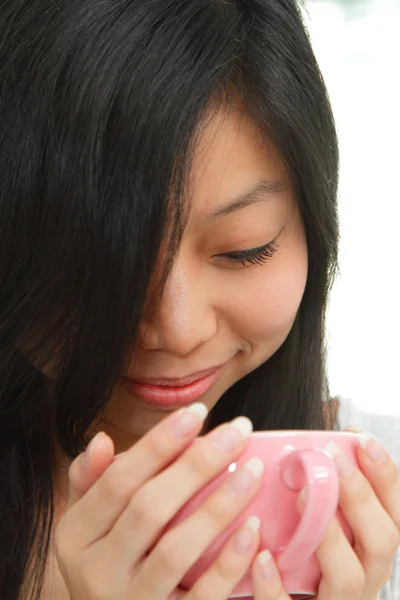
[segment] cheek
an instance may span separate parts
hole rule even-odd
[[[235,288],[228,297],[235,301],[227,300],[226,308],[227,312],[226,317],[229,321],[231,328],[243,339],[252,344],[278,340],[282,342],[288,334],[296,316],[304,291],[307,278],[307,256],[305,252],[283,256],[276,260],[277,256],[262,267],[248,272],[241,281],[236,282]]]

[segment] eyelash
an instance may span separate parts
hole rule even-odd
[[[266,245],[258,248],[249,249],[249,250],[231,252],[221,255],[220,256],[229,260],[237,264],[241,264],[243,266],[249,265],[262,264],[273,257],[274,253],[278,250],[278,245],[276,241],[272,241]]]

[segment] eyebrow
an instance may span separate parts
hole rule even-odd
[[[260,180],[250,189],[236,197],[226,205],[221,207],[216,211],[210,215],[210,218],[221,217],[256,203],[267,200],[277,200],[287,189],[287,185],[281,181],[265,180]]]

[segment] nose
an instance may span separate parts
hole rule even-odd
[[[161,300],[157,308],[145,310],[145,314],[139,327],[139,342],[141,347],[150,350],[160,350],[181,357],[187,356],[203,344],[211,339],[217,332],[217,316],[211,300],[210,288],[193,269],[182,264],[175,264],[166,283]]]

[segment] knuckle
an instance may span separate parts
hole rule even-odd
[[[190,472],[194,473],[194,475],[201,479],[210,476],[214,471],[218,465],[217,453],[213,452],[208,443],[204,439],[204,442],[191,449],[188,453],[186,459],[186,465]]]
[[[219,490],[215,494],[209,497],[204,504],[204,509],[205,515],[210,524],[213,529],[221,529],[229,519],[232,514],[235,505],[233,496],[231,497],[223,490]]]
[[[356,597],[361,596],[366,582],[366,577],[364,572],[361,566],[351,570],[342,572],[340,577],[337,578],[335,588],[338,593],[339,593],[339,597]]]
[[[229,581],[232,580],[237,579],[240,569],[237,562],[232,552],[226,552],[218,555],[214,562],[214,566],[215,572],[219,580],[220,579]]]
[[[166,436],[162,434],[158,433],[155,436],[154,432],[150,432],[150,433],[145,441],[146,445],[146,451],[152,458],[155,463],[163,463],[170,457],[172,446],[171,442],[167,440]]]
[[[400,536],[399,532],[397,528],[394,524],[391,524],[385,536],[387,550],[387,554],[390,558],[395,554],[399,547],[400,541]]]
[[[129,511],[132,516],[131,520],[134,526],[136,527],[141,524],[152,530],[157,529],[161,529],[165,524],[166,520],[163,509],[163,504],[158,501],[156,496],[149,490],[145,487],[143,487],[136,493],[131,502],[129,507]]]
[[[215,596],[215,581],[212,582],[208,579],[204,578],[200,578],[195,585],[190,594],[190,600],[209,600]]]
[[[371,486],[367,482],[364,476],[359,472],[352,477],[350,477],[349,486],[351,496],[355,501],[361,505],[365,505],[369,503],[372,494],[373,494]]]
[[[129,479],[123,474],[121,466],[121,461],[115,461],[105,472],[99,483],[102,495],[108,500],[115,501],[125,501],[129,491]]]
[[[75,536],[69,533],[70,527],[69,519],[63,516],[60,521],[55,531],[54,540],[57,560],[61,570],[63,577],[68,576],[74,581],[79,583],[79,588],[84,591],[85,597],[89,597],[94,600],[110,600],[110,598],[115,598],[115,587],[110,578],[110,568],[103,568],[97,556],[88,557],[78,553],[72,542]]]
[[[335,546],[340,543],[343,536],[343,531],[339,523],[335,517],[332,522],[328,528],[325,535],[325,541],[330,545]]]
[[[184,574],[184,568],[187,562],[188,557],[187,547],[186,552],[184,547],[175,537],[174,532],[171,532],[164,535],[162,539],[157,546],[155,551],[156,567],[158,573],[158,577],[160,580],[173,578],[174,579]]]
[[[371,540],[369,544],[365,544],[365,550],[367,555],[373,558],[374,561],[381,562],[391,561],[399,546],[400,536],[398,531],[394,524],[390,521],[386,527],[382,527],[381,543],[376,543],[376,540]]]
[[[398,469],[393,460],[389,460],[384,470],[380,479],[380,487],[384,489],[392,488],[399,484],[400,478],[400,474]]]
[[[385,549],[384,556],[391,558],[395,554],[399,547],[400,541],[400,535],[398,529],[392,522],[390,526],[387,531],[384,537],[385,541]]]
[[[270,598],[275,600],[280,600],[280,599],[285,597],[286,593],[279,578],[277,580],[276,577],[273,581],[269,582],[268,583],[268,593]],[[290,600],[291,596],[289,596]]]

